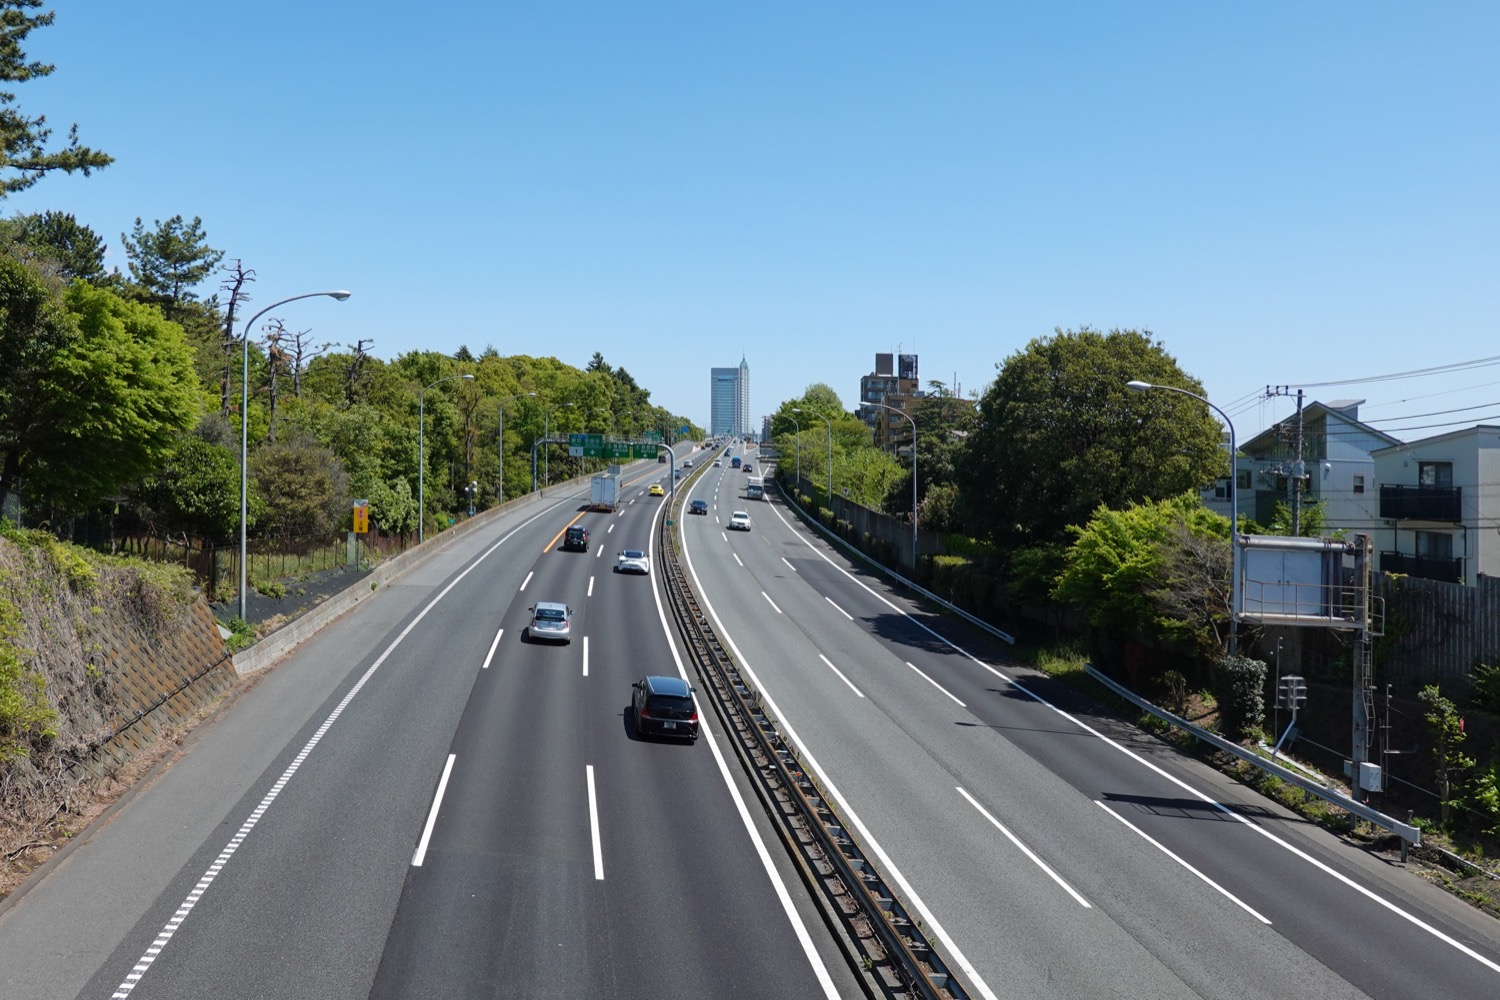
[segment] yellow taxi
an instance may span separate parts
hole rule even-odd
[[[650,487],[648,492],[650,496],[655,497],[665,496],[665,488],[660,484],[652,484]]]

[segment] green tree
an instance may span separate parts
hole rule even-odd
[[[347,475],[341,462],[332,451],[319,445],[308,436],[301,435],[261,445],[250,456],[251,488],[257,501],[258,525],[262,532],[285,540],[300,537],[326,537],[336,530],[350,510]]]
[[[140,217],[136,218],[131,236],[121,235],[131,275],[148,300],[162,306],[167,318],[174,318],[174,312],[183,304],[198,299],[194,289],[212,273],[225,254],[208,246],[199,216],[187,223],[179,213],[164,222],[156,220],[154,229],[146,230]]]
[[[27,495],[77,510],[113,494],[145,474],[173,447],[178,433],[194,425],[202,408],[190,353],[180,329],[149,307],[126,301],[111,292],[76,281],[59,296],[34,271],[13,260],[0,257],[0,362],[0,381],[0,451],[5,452],[3,479],[9,485],[24,475]],[[16,349],[14,337],[34,339]]]
[[[52,133],[44,116],[31,117],[19,110],[14,92],[0,90],[0,167],[6,171],[0,178],[0,197],[31,187],[50,171],[82,172],[85,176],[112,163],[114,159],[105,153],[79,145],[76,123],[69,129],[69,142],[62,149],[50,152],[46,148]],[[31,30],[52,25],[55,15],[52,11],[36,14],[28,13],[42,7],[42,0],[0,0],[0,83],[19,83],[50,75],[55,69],[54,65],[27,60],[23,46]]]
[[[1116,330],[1106,334],[1087,329],[1035,340],[1001,364],[997,378],[981,399],[978,423],[963,449],[959,476],[967,522],[1001,544],[1015,546],[1066,540],[1069,525],[1083,524],[1100,504],[1113,508],[1175,496],[1213,481],[1227,469],[1218,423],[1204,404],[1172,392],[1132,393],[1125,384],[1133,378],[1183,388],[1201,395],[1203,390],[1148,333]]]
[[[107,279],[103,261],[106,247],[102,239],[88,227],[79,223],[72,214],[52,211],[21,215],[2,222],[4,238],[23,250],[30,261],[65,281],[79,278],[98,285]]]
[[[240,486],[238,450],[210,443],[197,435],[184,435],[164,458],[130,493],[136,512],[155,534],[165,536],[188,536],[213,542],[220,542],[233,536],[239,517],[238,491]]]

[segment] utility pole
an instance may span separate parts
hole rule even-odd
[[[1275,471],[1286,476],[1289,494],[1288,499],[1291,513],[1291,536],[1300,536],[1300,528],[1303,485],[1307,480],[1306,467],[1304,459],[1304,391],[1299,388],[1296,393],[1296,412],[1292,428],[1294,453],[1295,457],[1289,469],[1283,465]],[[1266,386],[1265,398],[1276,396],[1291,396],[1290,386]],[[1278,432],[1278,441],[1284,441],[1284,432]]]

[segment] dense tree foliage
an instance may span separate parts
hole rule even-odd
[[[94,231],[79,223],[72,214],[53,211],[37,214],[26,214],[0,221],[0,240],[7,244],[7,252],[36,265],[42,271],[56,276],[65,281],[79,278],[94,284],[101,284],[108,279],[104,265],[106,245]]]
[[[1201,395],[1203,390],[1148,333],[1118,330],[1105,334],[1087,329],[1035,340],[1001,364],[997,378],[981,398],[977,424],[967,440],[958,472],[967,521],[974,533],[1012,547],[1065,540],[1069,526],[1083,524],[1100,504],[1113,508],[1167,498],[1209,483],[1229,469],[1217,421],[1203,403],[1169,391],[1131,392],[1125,384],[1133,379],[1179,387]]]
[[[29,188],[51,171],[82,172],[85,176],[114,162],[109,155],[79,144],[76,124],[70,128],[68,142],[63,148],[51,152],[47,148],[52,132],[44,116],[29,116],[17,107],[15,92],[0,89],[0,172],[0,197]],[[0,0],[0,83],[20,83],[49,75],[56,69],[53,65],[27,60],[23,47],[31,30],[52,25],[54,12],[30,13],[43,6],[43,0]]]
[[[201,219],[195,216],[189,223],[179,214],[165,221],[156,220],[153,230],[146,228],[138,216],[131,234],[121,236],[132,278],[147,300],[160,305],[169,320],[185,304],[199,298],[195,290],[217,267],[225,253],[208,246]]]

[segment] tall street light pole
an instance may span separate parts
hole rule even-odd
[[[242,340],[242,398],[240,414],[242,429],[239,547],[239,617],[244,620],[246,613],[247,585],[247,525],[248,503],[248,361],[250,337],[256,321],[271,310],[285,304],[305,298],[327,296],[341,302],[349,299],[351,292],[344,290],[334,290],[296,295],[271,304],[258,312],[245,324]]]
[[[512,395],[500,400],[498,408],[497,451],[500,463],[497,493],[497,503],[504,503],[503,435],[504,403],[523,397],[536,397],[535,391]]]
[[[1154,389],[1178,393],[1200,401],[1215,411],[1223,420],[1229,431],[1230,443],[1229,451],[1230,471],[1228,496],[1231,509],[1231,619],[1229,625],[1228,652],[1231,657],[1237,655],[1237,625],[1241,610],[1239,586],[1239,573],[1240,551],[1238,532],[1237,470],[1236,463],[1237,453],[1236,436],[1233,423],[1224,411],[1205,397],[1181,388],[1133,380],[1126,384],[1131,391],[1142,392]]]
[[[795,490],[799,492],[793,495],[800,495],[800,424],[795,417],[788,415],[788,419],[792,419],[796,428],[796,481]]]
[[[912,447],[912,490],[913,500],[912,523],[913,555],[913,570],[917,568],[918,545],[918,510],[917,457],[917,430],[914,418],[899,408],[878,402],[867,402],[863,405],[879,407],[896,413],[908,420],[912,427],[913,436]]]
[[[808,412],[813,416],[823,420],[827,426],[827,468],[828,472],[827,485],[827,493],[830,511],[833,511],[833,500],[834,494],[833,471],[831,445],[831,431],[832,423],[830,418],[818,413],[794,407],[793,412],[799,413]]]
[[[544,417],[544,445],[548,448],[543,454],[543,489],[550,484],[550,441],[550,413],[555,409],[569,408],[574,406],[574,403],[570,402],[548,408]]]
[[[419,396],[419,545],[425,540],[425,444],[424,440],[425,422],[425,392],[435,386],[444,382],[459,379],[471,381],[476,377],[472,374],[462,374],[442,378],[424,387]]]

